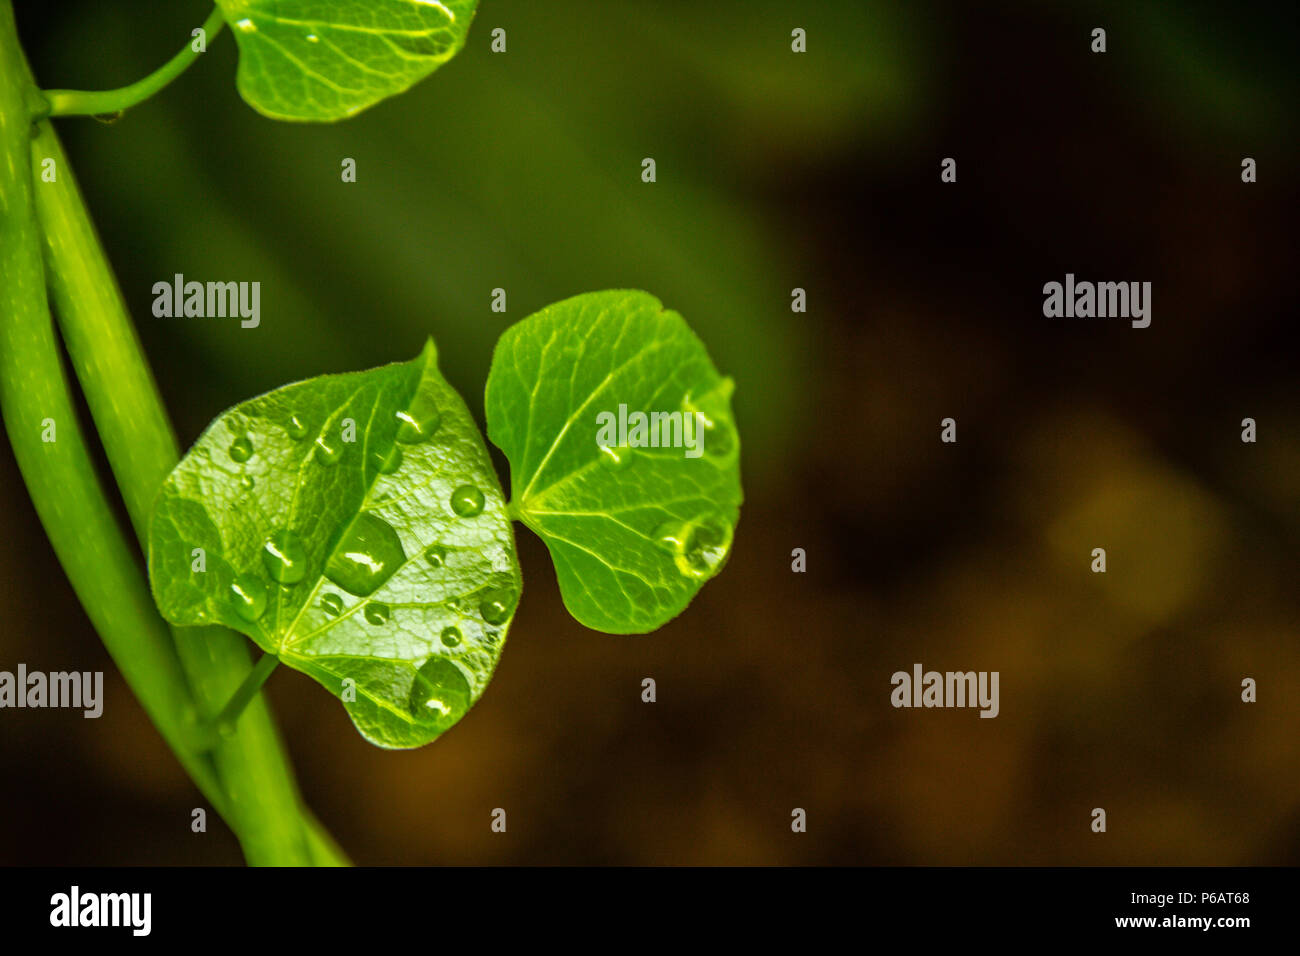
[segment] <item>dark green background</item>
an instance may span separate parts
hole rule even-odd
[[[59,124],[184,445],[227,406],[292,380],[410,358],[434,335],[446,374],[478,416],[493,343],[507,324],[569,294],[612,287],[646,288],[693,323],[722,371],[734,377],[747,497],[730,565],[678,620],[651,637],[617,638],[584,630],[564,613],[544,546],[520,528],[525,594],[493,687],[456,730],[423,751],[387,754],[363,742],[335,700],[302,675],[277,672],[269,689],[309,801],[359,863],[1251,863],[1300,861],[1297,547],[1300,432],[1294,353],[1295,76],[1280,15],[1197,3],[535,3],[483,0],[465,52],[409,93],[335,127],[266,121],[237,98],[230,34],[171,88],[112,125],[69,119]],[[65,712],[0,711],[0,863],[239,862],[238,846],[221,825],[190,833],[194,791],[113,670],[47,546],[7,450],[0,459],[5,508],[0,668],[105,669],[109,701],[98,722]],[[18,2],[18,21],[39,79],[48,87],[106,88],[131,82],[165,61],[209,11],[203,2]],[[1002,715],[891,709],[889,675],[912,666],[1001,671]],[[1064,277],[1153,281],[1153,325],[1042,318],[1041,285]],[[154,318],[150,286],[180,271],[187,279],[261,281],[262,327],[244,331],[235,320]],[[1108,28],[1110,53],[1088,52],[1091,27]],[[1242,677],[1259,680],[1259,704],[1238,702]],[[1089,552],[1107,547],[1109,574],[1089,574]],[[959,420],[957,445],[939,444],[942,417]],[[1238,441],[1245,415],[1259,420],[1259,444]],[[943,156],[958,158],[958,183],[938,182]],[[1257,158],[1260,182],[1240,183],[1241,157]],[[808,833],[790,833],[790,808],[808,809]],[[789,312],[792,287],[808,289],[808,314]],[[488,831],[492,808],[508,809],[508,834]],[[792,27],[807,29],[809,53],[789,52]],[[1087,827],[1095,806],[1111,815],[1105,836]],[[358,183],[340,183],[341,158],[357,159]],[[808,549],[808,573],[790,573],[793,547]],[[658,680],[658,704],[639,701],[644,676]],[[508,54],[488,52],[496,26],[508,30]],[[492,288],[507,289],[508,314],[489,311]],[[657,159],[658,183],[639,181],[644,156]]]

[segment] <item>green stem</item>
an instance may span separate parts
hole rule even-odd
[[[239,718],[280,662],[275,654],[264,653],[247,676],[239,688],[214,719],[212,726],[219,735],[228,736],[234,733]]]
[[[153,497],[179,458],[176,442],[117,283],[90,220],[69,163],[50,122],[41,121],[30,147],[37,162],[53,158],[56,181],[37,183],[37,209],[46,244],[47,271],[57,313],[70,356],[134,527],[145,548]],[[239,735],[221,741],[213,753],[235,817],[228,820],[239,837],[250,864],[301,865],[310,862],[299,798],[287,759],[265,702],[259,697],[249,704]],[[175,644],[204,720],[210,722],[242,684],[250,669],[249,648],[243,637],[221,628],[173,628]]]
[[[6,278],[0,285],[0,406],[20,470],[53,548],[105,646],[155,725],[213,806],[222,813],[227,805],[212,761],[192,750],[196,716],[168,631],[157,614],[137,564],[100,485],[75,413],[60,357],[47,300],[39,234],[32,197],[33,179],[30,157],[29,96],[34,87],[17,39],[10,0],[0,0],[0,273]]]
[[[115,114],[146,100],[164,88],[185,71],[201,54],[194,50],[192,41],[159,69],[135,83],[114,90],[100,91],[52,90],[42,93],[48,104],[48,116],[81,116]],[[205,45],[218,35],[224,26],[224,18],[218,6],[211,13],[202,26],[206,36]]]

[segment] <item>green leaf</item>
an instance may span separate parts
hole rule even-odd
[[[310,675],[339,696],[362,735],[384,748],[414,747],[429,742],[453,725],[483,692],[500,655],[521,589],[512,528],[481,434],[461,399],[439,373],[432,340],[418,359],[361,372],[320,377],[281,388],[225,411],[207,430],[168,478],[156,501],[149,532],[149,572],[155,599],[165,618],[176,625],[224,624],[246,634],[289,666]]]
[[[497,344],[485,395],[489,437],[510,459],[513,513],[544,540],[555,564],[564,601],[571,614],[586,626],[612,633],[644,633],[655,629],[682,611],[706,581],[720,570],[729,553],[742,497],[739,474],[739,442],[730,405],[733,381],[718,374],[704,347],[678,313],[665,310],[656,298],[641,291],[608,291],[581,295],[555,304],[509,328]],[[637,414],[645,412],[650,427],[638,433]],[[615,436],[609,429],[611,417],[623,432]]]
[[[241,50],[236,82],[242,96],[252,107],[271,118],[306,121],[332,121],[348,117],[412,86],[455,55],[464,44],[478,0],[217,0]]]

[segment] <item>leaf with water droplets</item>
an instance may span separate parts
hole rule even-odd
[[[168,478],[157,500],[150,528],[149,571],[156,602],[174,625],[224,624],[248,635],[287,665],[310,675],[338,695],[363,736],[386,748],[426,744],[454,724],[484,691],[500,654],[522,588],[513,536],[503,496],[478,428],[460,398],[440,375],[432,341],[418,359],[357,373],[329,375],[281,388],[230,409],[213,423]]]
[[[463,47],[478,0],[217,0],[241,50],[236,83],[243,98],[255,109],[271,118],[304,121],[332,121],[350,116],[410,87],[455,55]]]
[[[742,499],[739,471],[739,442],[730,405],[733,382],[718,374],[706,350],[678,313],[666,310],[655,297],[640,291],[608,291],[577,296],[553,305],[509,328],[497,344],[485,395],[489,438],[505,452],[511,465],[512,513],[541,537],[552,555],[566,607],[584,625],[610,633],[644,633],[655,629],[681,612],[707,580],[720,571],[729,553]]]

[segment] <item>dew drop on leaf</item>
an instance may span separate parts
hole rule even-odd
[[[599,446],[600,460],[603,464],[615,468],[624,468],[631,464],[634,450],[626,446],[603,446]]]
[[[461,640],[461,633],[457,627],[453,626],[448,626],[443,629],[440,636],[442,642],[445,646],[454,647],[460,644]]]
[[[246,621],[256,621],[265,612],[267,604],[267,588],[259,578],[251,574],[241,574],[235,578],[230,587],[232,602],[237,613]]]
[[[450,726],[467,710],[470,702],[470,690],[467,679],[454,664],[442,657],[432,657],[419,668],[410,692],[409,705],[412,714],[423,723],[433,723]]]
[[[684,532],[684,541],[675,559],[678,569],[685,575],[698,578],[708,578],[717,573],[725,562],[731,547],[733,532],[732,526],[719,516],[710,515],[689,524]]]
[[[291,530],[282,529],[273,533],[271,537],[264,545],[261,553],[264,565],[270,577],[281,584],[290,585],[302,580],[306,573],[307,555],[299,536]]]
[[[327,440],[324,435],[316,438],[314,453],[316,460],[327,465],[335,464],[342,457],[342,451],[339,444]]]
[[[426,560],[432,567],[439,568],[445,564],[447,552],[446,548],[438,544],[432,544],[424,552]]]
[[[353,522],[327,562],[325,574],[328,579],[348,592],[361,597],[369,596],[384,583],[405,560],[406,556],[397,533],[387,522],[370,512],[361,512]]]
[[[492,625],[501,625],[510,617],[516,601],[516,597],[512,592],[501,589],[485,592],[479,606],[479,611],[485,622]]]
[[[308,427],[298,415],[292,415],[289,420],[286,427],[287,432],[291,439],[295,441],[303,439],[308,433]]]
[[[232,460],[239,463],[247,462],[253,456],[254,450],[252,443],[247,436],[241,436],[232,443],[229,448],[229,454]]]
[[[337,617],[342,611],[344,607],[343,599],[338,595],[331,592],[324,594],[321,598],[319,603],[321,608],[331,617]]]
[[[366,605],[363,613],[367,621],[371,624],[377,626],[381,626],[385,624],[389,621],[391,614],[389,606],[381,602],[371,602]]]
[[[485,500],[482,490],[472,485],[462,485],[455,489],[450,498],[450,506],[457,515],[464,517],[472,517],[481,513],[484,507]]]
[[[255,481],[253,477],[245,474],[241,476],[239,482],[242,489],[246,492],[251,491],[255,486]]]
[[[397,441],[406,444],[415,444],[426,440],[434,434],[441,425],[442,417],[437,407],[430,398],[424,395],[419,395],[407,410],[396,412],[399,425],[396,436]]]
[[[397,472],[400,468],[404,457],[400,447],[395,445],[386,453],[377,450],[372,455],[377,469],[381,474],[389,475]]]

